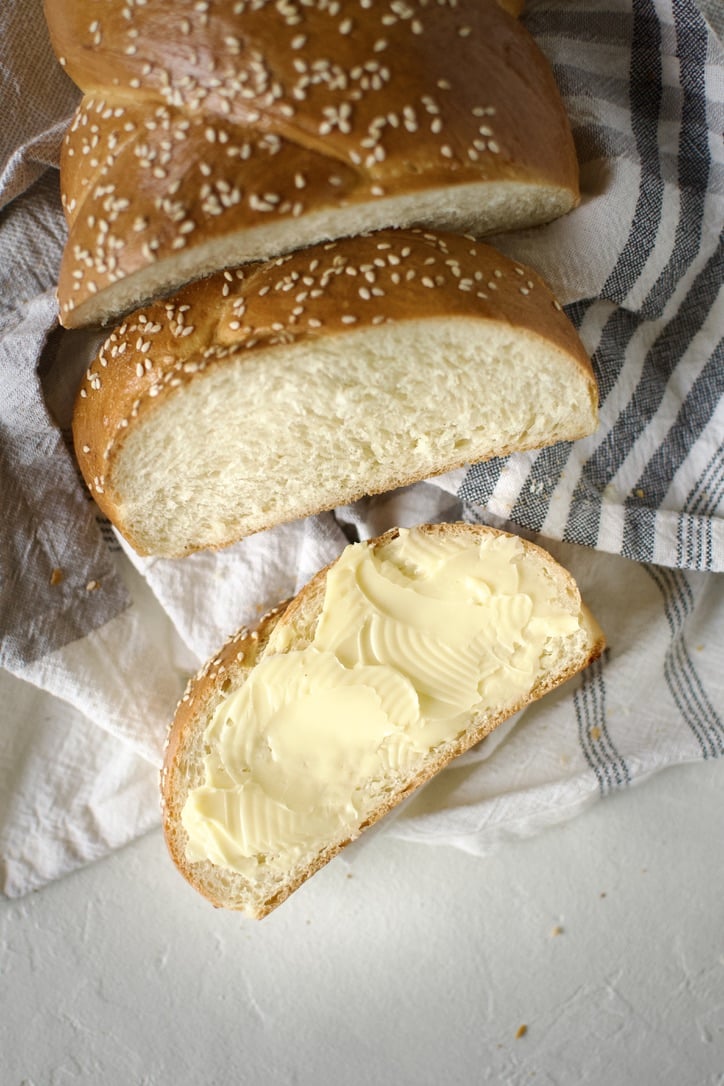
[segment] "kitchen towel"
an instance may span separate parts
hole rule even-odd
[[[7,896],[26,893],[158,825],[157,773],[166,726],[189,673],[236,627],[300,586],[350,539],[371,536],[394,524],[461,518],[499,524],[541,541],[571,569],[608,636],[610,650],[584,676],[530,708],[442,773],[380,831],[483,853],[501,840],[570,816],[587,804],[675,763],[718,756],[724,751],[722,656],[724,621],[722,273],[724,62],[714,8],[682,0],[531,0],[524,19],[553,65],[572,123],[581,165],[583,200],[578,210],[548,227],[494,239],[501,249],[537,267],[552,284],[591,352],[601,392],[601,427],[591,439],[489,463],[260,534],[217,554],[198,554],[182,561],[140,559],[118,538],[81,486],[70,450],[69,423],[74,390],[99,336],[58,330],[53,290],[64,234],[56,165],[63,131],[80,96],[52,56],[38,0],[8,0],[0,12],[0,511],[0,885]]]

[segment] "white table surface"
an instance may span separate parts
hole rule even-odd
[[[697,1086],[724,1082],[724,761],[673,768],[628,791],[606,799],[572,821],[481,859],[450,848],[403,844],[382,833],[334,861],[265,921],[257,922],[214,909],[187,887],[167,858],[160,832],[33,895],[0,906],[0,1082],[9,1086],[269,1084],[574,1084]]]

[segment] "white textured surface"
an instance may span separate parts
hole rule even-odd
[[[647,782],[599,803],[576,819],[482,859],[448,848],[418,847],[378,834],[333,862],[263,923],[212,910],[172,870],[158,833],[25,899],[0,905],[0,1044],[3,1086],[251,1084],[514,1084],[715,1086],[724,1082],[724,803],[724,761],[668,769]]]

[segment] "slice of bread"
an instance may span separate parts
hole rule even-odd
[[[458,523],[391,531],[371,542],[350,546],[292,600],[264,618],[256,629],[239,631],[189,684],[170,729],[162,776],[163,822],[170,855],[184,877],[212,903],[259,918],[266,915],[332,857],[458,755],[481,740],[506,718],[574,675],[604,650],[604,636],[582,602],[574,579],[540,547],[489,527]]]
[[[546,285],[533,271],[464,236],[414,231],[385,231],[326,244],[271,261],[223,272],[131,315],[109,336],[82,383],[72,424],[80,468],[98,504],[140,554],[176,557],[204,548],[223,546],[263,529],[478,461],[589,435],[597,424],[597,390],[590,362],[575,330]]]

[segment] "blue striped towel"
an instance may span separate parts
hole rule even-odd
[[[601,395],[601,425],[596,435],[584,441],[473,466],[464,477],[459,496],[546,536],[591,546],[640,561],[687,569],[724,571],[724,249],[724,50],[691,0],[574,4],[564,2],[530,4],[528,24],[553,64],[572,121],[582,173],[583,206],[564,224],[503,244],[512,252],[542,268],[568,302],[566,308],[592,355]]]

